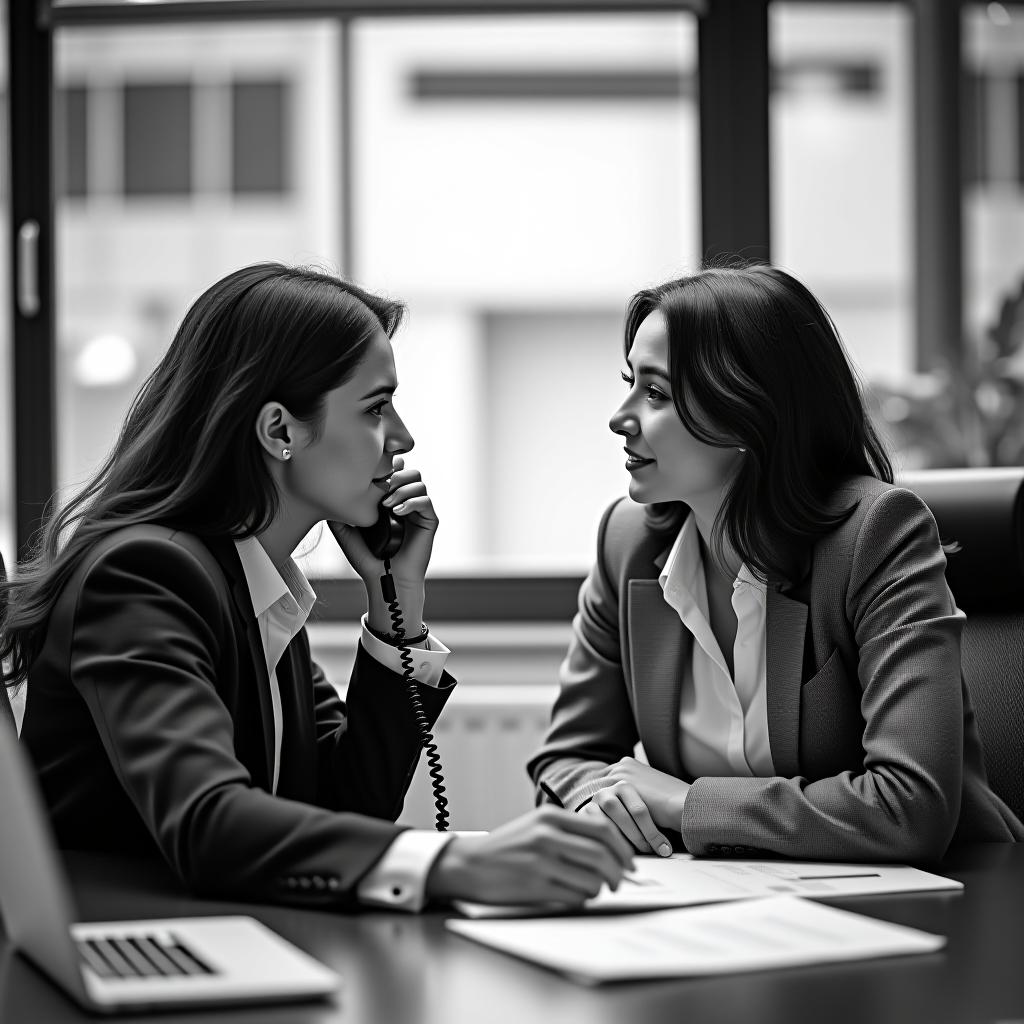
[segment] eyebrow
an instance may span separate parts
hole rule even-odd
[[[384,384],[377,386],[359,398],[358,401],[364,401],[372,397],[379,395],[392,395],[397,389],[397,384]]]
[[[641,375],[654,376],[662,379],[671,385],[671,379],[666,370],[654,365],[648,364],[641,364],[638,368],[636,372]],[[632,369],[631,365],[627,358],[626,363]]]

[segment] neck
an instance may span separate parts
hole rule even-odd
[[[706,571],[711,570],[735,580],[743,561],[724,536],[717,545],[712,542],[713,527],[721,505],[722,495],[716,495],[712,498],[696,499],[688,503],[701,541],[700,548]]]
[[[287,496],[281,495],[278,511],[271,523],[264,529],[255,535],[275,566],[280,567],[286,562],[306,534],[310,531],[317,521],[311,514],[303,514],[293,507]]]

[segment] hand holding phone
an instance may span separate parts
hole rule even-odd
[[[417,470],[405,467],[404,458],[395,456],[388,494],[381,496],[388,504],[378,509],[378,519],[373,525],[357,527],[333,521],[327,523],[348,561],[362,579],[367,589],[370,624],[374,629],[389,630],[389,616],[385,602],[381,598],[380,578],[385,547],[390,550],[391,568],[401,605],[410,631],[420,623],[425,599],[425,577],[431,554],[438,520],[425,484]]]

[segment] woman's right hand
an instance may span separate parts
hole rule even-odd
[[[455,836],[442,852],[429,873],[426,885],[428,899],[446,902],[458,899],[501,904],[529,904],[554,902],[576,905],[597,894],[604,884],[616,890],[624,872],[632,868],[633,854],[619,830],[608,820],[551,807],[543,807],[527,813],[482,836]]]
[[[581,815],[612,822],[616,828],[629,842],[637,852],[667,857],[672,854],[672,846],[668,839],[659,829],[645,801],[633,784],[620,780],[614,784],[599,790],[580,811]]]

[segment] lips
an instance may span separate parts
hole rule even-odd
[[[627,447],[624,450],[627,456],[625,467],[629,470],[635,470],[654,463],[654,459],[643,458]]]
[[[390,489],[391,481],[391,475],[390,473],[386,475],[372,479],[372,483],[386,492]]]

